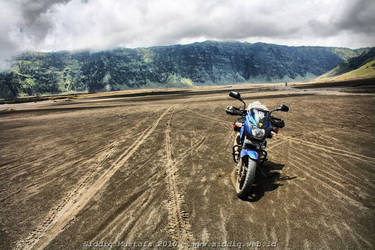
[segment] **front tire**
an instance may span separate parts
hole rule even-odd
[[[253,160],[248,157],[243,157],[245,158],[240,158],[240,160],[238,163],[237,167],[236,190],[237,196],[242,199],[243,199],[247,198],[250,193],[253,184],[255,179],[256,167],[257,163]]]

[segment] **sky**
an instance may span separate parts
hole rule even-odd
[[[25,51],[48,51],[71,50],[102,50],[117,47],[146,47],[158,45],[183,44],[210,40],[258,42],[272,43],[292,46],[311,45],[357,48],[375,46],[375,0],[370,0],[0,0],[0,68],[6,68],[14,56]]]

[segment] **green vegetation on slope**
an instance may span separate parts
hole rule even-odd
[[[340,64],[333,69],[326,73],[320,76],[318,79],[346,80],[352,79],[365,78],[370,78],[375,77],[375,48],[365,51],[360,55],[356,57],[351,58],[348,60]]]
[[[369,62],[356,69],[345,73],[340,75],[329,78],[329,79],[334,80],[345,80],[358,79],[375,78],[375,59],[374,59]]]
[[[185,45],[161,46],[156,47],[132,49],[120,48],[111,50],[95,52],[82,52],[24,53],[18,57],[10,72],[0,74],[0,97],[7,98],[12,98],[23,95],[35,95],[85,91],[90,92],[109,91],[133,88],[182,87],[198,85],[223,84],[245,82],[266,82],[310,80],[326,72],[345,60],[345,59],[359,54],[363,50],[354,50],[343,48],[311,47],[292,47],[261,43],[249,44],[251,43],[206,41],[202,43],[196,43]]]

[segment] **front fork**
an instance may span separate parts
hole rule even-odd
[[[234,162],[237,163],[239,162],[241,149],[242,149],[241,145],[234,145],[232,149],[232,154]]]
[[[240,137],[240,132],[237,132],[235,137],[233,146],[232,150],[232,154],[234,162],[237,163],[239,162],[240,157],[240,153],[242,149],[242,147]]]
[[[241,148],[239,145],[235,145],[234,147],[233,145],[233,159],[236,164],[236,173],[240,178],[244,177],[244,173],[245,175],[247,170],[246,165],[246,160],[248,161],[252,161],[249,156],[245,156],[240,162],[240,153],[241,149],[238,151],[235,150],[237,146]],[[257,171],[258,171],[266,178],[267,178],[267,174],[266,173],[262,167],[265,161],[267,161],[267,152],[264,150],[260,150],[259,152],[258,150],[259,157],[257,161]]]

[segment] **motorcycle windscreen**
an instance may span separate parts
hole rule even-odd
[[[249,121],[254,125],[261,128],[265,128],[269,126],[268,111],[254,108],[252,108],[250,114],[248,115],[249,117]]]

